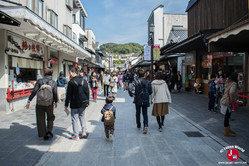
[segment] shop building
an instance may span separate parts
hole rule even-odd
[[[215,34],[219,34],[222,30],[240,22],[248,15],[248,0],[243,0],[239,1],[233,0],[222,0],[218,1],[204,0],[190,0],[186,11],[188,12],[188,38],[180,42],[169,47],[165,52],[166,54],[179,53],[186,53],[185,60],[186,70],[186,74],[190,77],[191,81],[190,83],[192,86],[196,78],[201,78],[202,80],[203,90],[206,95],[208,92],[208,81],[210,78],[211,74],[216,74],[218,69],[223,69],[228,77],[232,72],[245,73],[246,72],[245,68],[247,61],[245,61],[246,57],[246,53],[242,50],[234,49],[233,50],[229,49],[208,49],[208,45],[210,37]],[[220,44],[216,43],[216,48],[221,47],[230,47],[224,43]],[[213,48],[213,43],[209,43],[209,48]],[[210,11],[206,13],[206,9],[210,9]]]
[[[75,64],[77,57],[87,58],[91,56],[88,52],[72,40],[72,19],[73,1],[65,1],[65,3],[59,3],[59,0],[50,1],[34,0],[22,0],[15,4],[15,1],[1,2],[0,10],[19,21],[21,25],[17,27],[4,24],[0,24],[0,33],[2,38],[0,42],[0,61],[2,68],[0,68],[0,97],[1,95],[0,111],[8,113],[12,110],[17,110],[24,107],[37,79],[41,78],[43,75],[43,67],[53,67],[53,79],[56,80],[60,71],[64,71],[64,72],[69,80],[68,72]],[[15,95],[11,95],[13,90]]]

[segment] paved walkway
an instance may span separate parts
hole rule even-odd
[[[117,117],[115,127],[115,141],[111,143],[105,140],[103,125],[100,121],[101,117],[100,111],[104,104],[104,97],[100,95],[97,103],[92,103],[86,111],[87,124],[89,135],[88,139],[83,139],[79,141],[74,141],[69,139],[72,132],[70,117],[67,117],[63,110],[63,104],[55,111],[56,116],[54,133],[55,137],[52,141],[44,141],[38,138],[36,129],[34,108],[30,110],[24,110],[13,113],[0,118],[0,165],[10,166],[17,165],[36,165],[40,166],[47,165],[59,166],[68,165],[85,165],[89,166],[93,165],[130,166],[144,165],[149,166],[154,165],[163,166],[161,165],[178,166],[193,166],[204,165],[211,166],[218,165],[218,162],[228,162],[226,152],[222,153],[218,152],[223,148],[224,143],[209,132],[183,115],[173,108],[170,108],[170,113],[166,116],[164,132],[158,132],[156,118],[151,116],[151,109],[149,109],[149,133],[146,135],[142,134],[142,130],[137,130],[135,122],[135,110],[131,99],[126,92],[119,91],[117,98],[114,104],[117,108]],[[183,132],[192,131],[200,132],[205,137],[189,137]],[[238,161],[249,160],[242,154]]]
[[[236,111],[232,113],[230,124],[231,128],[236,132],[236,137],[224,137],[224,115],[210,112],[207,110],[208,106],[208,97],[205,95],[197,95],[193,93],[189,92],[183,92],[176,94],[172,94],[172,98],[173,102],[170,106],[175,109],[180,113],[187,117],[196,123],[209,131],[213,134],[231,145],[234,144],[244,148],[246,151],[243,153],[249,157],[249,112],[248,108],[243,107],[239,107]]]

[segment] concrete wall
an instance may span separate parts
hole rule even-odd
[[[88,29],[84,32],[86,32],[86,37],[87,35],[88,40],[89,41],[85,42],[85,46],[88,48],[93,50],[94,52],[95,50],[95,45],[94,47],[95,43],[95,36],[94,32],[90,29]],[[94,42],[94,46],[93,44]]]
[[[163,45],[163,39],[162,41],[163,37],[163,8],[161,7],[157,9],[154,12],[154,27],[155,25],[154,34],[154,45],[160,45],[161,48]]]
[[[8,57],[5,53],[5,49],[7,44],[7,31],[3,30],[0,30],[0,37],[1,35],[0,46],[0,80],[0,113],[3,112],[5,112],[7,109],[7,104],[6,99],[7,95],[6,94],[8,86]]]
[[[67,7],[65,3],[65,0],[44,0],[43,7],[43,19],[47,21],[47,11],[48,9],[52,9],[58,16],[58,30],[62,32],[63,34],[63,25],[67,25],[72,28],[72,11],[70,11]],[[9,0],[12,2],[18,3],[24,6],[27,6],[28,2],[28,0]]]
[[[169,37],[169,35],[173,25],[175,25],[182,26],[186,28],[188,27],[187,24],[187,15],[177,14],[164,14],[163,19],[163,28],[164,26],[163,34],[164,38],[163,36],[164,41],[163,39],[164,44],[162,45],[166,45]]]

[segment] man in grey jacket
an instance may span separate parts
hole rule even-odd
[[[53,80],[52,79],[53,70],[49,68],[45,68],[44,71],[44,78],[38,80],[36,83],[31,95],[30,96],[27,103],[26,108],[29,109],[30,105],[30,103],[40,89],[43,84],[47,84],[51,86],[52,89],[53,101],[51,101],[52,104],[47,106],[39,105],[39,103],[37,101],[36,108],[36,116],[37,122],[38,136],[44,138],[44,140],[48,140],[48,139],[53,137],[52,131],[53,127],[53,123],[55,119],[54,110],[54,105],[56,109],[58,100],[57,95],[57,83]],[[45,120],[47,116],[47,126]]]

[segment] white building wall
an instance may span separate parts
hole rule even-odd
[[[163,41],[163,45],[166,45],[169,37],[169,35],[173,25],[175,25],[182,26],[187,28],[187,15],[179,14],[164,14],[163,19],[163,29],[164,27],[163,34],[164,37],[162,38],[164,39]]]
[[[95,36],[94,32],[90,29],[86,29],[86,31],[85,32],[88,39],[88,40],[85,44],[86,47],[94,51],[95,51],[95,45],[94,47],[95,43]],[[93,44],[94,42],[94,46]]]
[[[160,45],[161,48],[163,45],[163,39],[162,41],[163,37],[163,8],[161,7],[157,9],[154,12],[154,27],[155,25],[154,34],[154,45]]]

